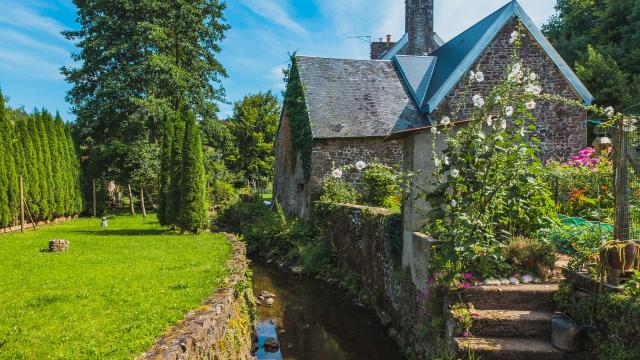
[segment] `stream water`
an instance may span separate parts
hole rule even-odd
[[[373,312],[354,304],[340,289],[324,282],[304,277],[298,277],[284,272],[276,267],[254,261],[252,265],[254,293],[258,296],[264,289],[276,295],[273,307],[258,306],[258,337],[259,347],[256,355],[257,359],[310,360],[386,360],[403,359],[399,349],[393,340],[389,338]],[[276,352],[266,352],[263,345],[267,338],[276,338],[281,344],[280,350]]]

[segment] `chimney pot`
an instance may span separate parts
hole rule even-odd
[[[390,34],[389,33],[386,37],[387,44],[390,44],[391,43],[392,35]]]

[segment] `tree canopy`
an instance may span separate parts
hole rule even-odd
[[[598,104],[607,106],[611,105],[621,110],[640,103],[640,67],[640,0],[558,0],[556,6],[557,14],[543,27],[544,33],[568,63],[574,66],[577,74],[594,95]]]

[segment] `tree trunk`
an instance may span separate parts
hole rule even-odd
[[[146,218],[147,216],[145,204],[144,190],[144,186],[141,186],[140,190],[141,202],[141,207],[143,218]]]
[[[135,210],[133,200],[131,185],[129,182],[128,184],[129,197],[130,203],[130,207],[131,215],[135,215]]]
[[[92,181],[93,189],[92,193],[93,199],[93,216],[94,218],[97,216],[97,212],[96,195],[96,181],[94,178]]]

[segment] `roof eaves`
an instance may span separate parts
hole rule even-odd
[[[569,66],[527,14],[517,1],[514,1],[515,9],[515,13],[520,19],[527,29],[532,35],[560,70],[567,80],[574,88],[587,105],[591,105],[595,99],[594,97]]]
[[[493,41],[500,31],[515,14],[514,7],[516,2],[512,2],[509,6],[511,10],[505,9],[479,41],[459,65],[450,75],[445,82],[431,98],[425,102],[426,110],[430,112],[436,109],[464,75],[468,72],[471,67],[489,45]]]

